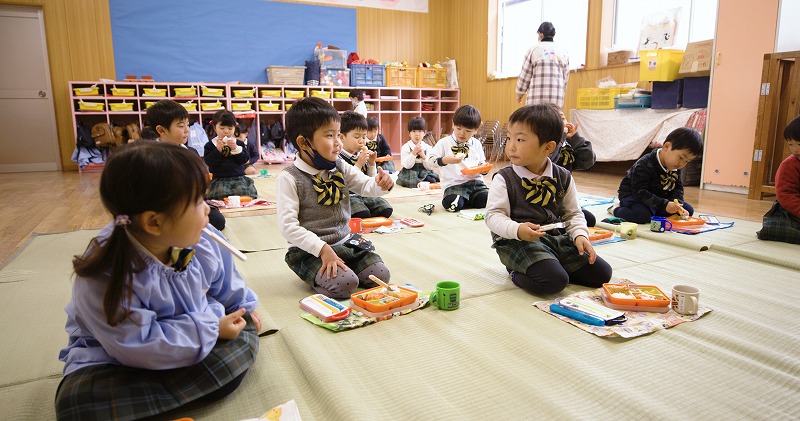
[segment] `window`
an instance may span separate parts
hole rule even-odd
[[[634,0],[616,0],[615,11],[615,21],[613,37],[614,49],[638,50],[642,22],[648,15],[673,9],[679,9],[677,16],[678,21],[676,31],[673,48],[678,49],[684,49],[689,42],[703,41],[714,38],[715,32],[717,5],[717,0],[661,0],[657,2]]]
[[[564,47],[569,55],[571,69],[577,68],[585,63],[588,14],[588,0],[497,0],[498,23],[497,28],[497,62],[496,77],[515,77],[519,75],[526,52],[537,40],[537,30],[541,22],[548,21],[552,22],[556,30],[555,42]]]

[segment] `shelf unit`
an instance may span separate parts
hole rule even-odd
[[[90,124],[104,122],[124,125],[135,122],[142,126],[147,124],[145,116],[148,103],[168,98],[181,103],[191,102],[195,108],[189,111],[190,122],[208,120],[219,108],[207,108],[218,102],[223,107],[234,112],[238,119],[257,119],[269,125],[279,120],[285,128],[285,109],[298,98],[313,96],[325,97],[339,113],[353,109],[347,94],[354,88],[349,86],[272,85],[192,82],[106,82],[74,81],[69,83],[72,106],[73,128],[76,134],[77,122]],[[458,89],[389,87],[358,87],[364,92],[369,117],[378,117],[380,124],[380,131],[388,141],[395,155],[399,155],[401,145],[407,141],[407,123],[413,117],[423,117],[427,124],[427,130],[432,131],[437,139],[453,130],[453,116],[460,103],[460,93]],[[80,101],[103,104],[103,111],[80,111]],[[132,111],[110,111],[111,104],[124,102],[132,104]],[[92,87],[97,86],[97,95],[77,95],[75,89]],[[189,95],[177,95],[176,89],[192,88],[196,88],[196,93]],[[237,91],[248,91],[254,95],[250,98],[237,96]],[[238,111],[232,107],[249,107],[248,111]],[[129,96],[113,95],[120,92],[133,94]],[[256,130],[260,131],[260,124],[255,124]],[[220,95],[209,96],[210,91]]]

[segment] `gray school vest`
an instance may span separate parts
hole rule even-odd
[[[299,203],[298,219],[301,226],[312,232],[325,242],[329,244],[334,244],[340,241],[350,234],[350,229],[348,224],[351,214],[349,197],[346,185],[341,199],[337,204],[326,206],[318,204],[317,194],[314,190],[312,176],[292,165],[285,169],[294,177],[297,188]],[[337,160],[337,169],[341,170],[343,164],[341,160]]]

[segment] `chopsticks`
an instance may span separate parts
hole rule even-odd
[[[205,233],[224,248],[231,252],[236,257],[245,262],[247,259],[246,255],[244,254],[220,236],[206,227],[202,228]]]

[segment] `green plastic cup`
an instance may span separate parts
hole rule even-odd
[[[452,281],[443,281],[436,284],[436,290],[431,293],[430,300],[431,304],[442,310],[455,310],[459,308],[460,302],[460,287],[459,283]]]
[[[261,176],[267,176],[268,174],[268,170],[264,169],[260,170]]]

